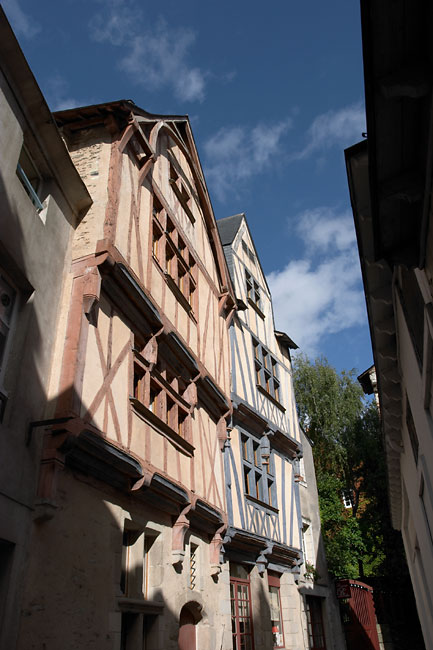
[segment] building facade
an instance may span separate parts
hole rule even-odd
[[[320,647],[320,643],[328,649],[345,650],[346,646],[344,633],[341,622],[339,603],[336,597],[335,585],[328,572],[325,550],[321,530],[320,513],[316,479],[313,456],[313,442],[301,431],[301,440],[303,451],[303,455],[300,461],[298,480],[299,484],[302,524],[304,562],[298,584],[299,591],[303,598],[304,615],[302,621],[306,649]]]
[[[346,150],[346,161],[371,332],[388,471],[389,497],[393,527],[401,530],[426,648],[433,648],[433,453],[432,388],[431,374],[433,329],[432,310],[432,286],[433,280],[431,195],[432,177],[431,167],[432,145],[430,114],[432,102],[431,84],[425,73],[431,64],[430,39],[433,26],[431,7],[426,1],[413,5],[405,2],[379,3],[363,0],[361,4],[363,38],[367,128],[368,140]]]
[[[230,648],[231,640],[223,625],[229,613],[228,580],[220,565],[221,534],[227,528],[222,453],[230,407],[230,366],[228,326],[234,307],[232,290],[187,117],[152,116],[129,102],[123,101],[57,113],[55,118],[74,162],[94,201],[77,229],[72,245],[71,264],[62,295],[53,369],[50,382],[50,416],[62,423],[45,429],[38,492],[41,505],[33,529],[18,648],[37,648],[42,637],[47,649],[87,647],[129,650],[140,648]]]
[[[344,648],[336,603],[330,590],[323,549],[320,545],[320,524],[313,462],[310,448],[306,463],[301,462],[303,450],[292,383],[290,351],[297,347],[287,335],[275,330],[271,297],[245,217],[241,214],[219,220],[218,225],[227,262],[239,306],[229,329],[232,361],[232,396],[233,411],[229,437],[224,447],[228,520],[228,527],[224,541],[224,556],[230,566],[233,648],[249,648],[257,650],[268,648]],[[322,576],[318,581],[305,564],[306,554],[312,566],[316,567],[318,556]]]
[[[49,382],[53,367],[56,328],[58,323],[58,310],[65,281],[65,261],[70,255],[72,237],[91,201],[90,195],[74,167],[45,102],[1,8],[0,10],[0,334],[0,605],[0,648],[15,648],[25,577],[26,558],[31,551],[29,541],[36,509],[35,494],[41,449],[41,422],[48,418]]]
[[[217,650],[339,648],[325,578],[315,580],[304,559],[321,568],[317,500],[311,452],[301,468],[302,445],[291,378],[290,350],[296,347],[288,336],[274,329],[271,297],[243,214],[216,223],[187,116],[153,115],[124,100],[51,114],[5,18],[0,9],[0,148],[9,153],[0,159],[0,291],[0,405],[2,470],[0,476],[0,647],[9,650],[75,650],[84,646],[98,650]]]

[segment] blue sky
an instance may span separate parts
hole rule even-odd
[[[228,1],[210,2],[196,0],[149,2],[145,0],[65,0],[61,3],[48,0],[6,0],[2,3],[38,82],[52,110],[128,98],[149,112],[189,115],[217,218],[245,211],[273,297],[277,329],[284,330],[312,357],[323,354],[338,368],[365,370],[372,362],[372,358],[342,149],[362,139],[365,129],[359,5],[358,0],[308,0]]]

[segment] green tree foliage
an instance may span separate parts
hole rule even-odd
[[[314,442],[316,471],[326,471],[340,468],[344,464],[347,452],[344,437],[345,432],[352,426],[354,421],[361,416],[363,409],[362,389],[353,376],[353,372],[342,372],[340,376],[324,357],[320,358],[313,364],[303,355],[299,355],[294,359],[293,370],[294,385],[297,401],[300,424]]]
[[[313,451],[317,479],[323,536],[330,570],[336,577],[362,578],[370,576],[392,576],[394,572],[399,574],[406,567],[400,534],[392,529],[389,516],[387,490],[386,468],[378,412],[375,402],[366,401],[353,371],[338,374],[325,358],[318,358],[313,364],[306,356],[300,355],[293,360],[293,377],[300,424],[314,444]],[[352,497],[353,509],[345,509],[342,499],[342,491],[349,491]]]

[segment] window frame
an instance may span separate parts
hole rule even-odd
[[[349,509],[353,508],[353,495],[352,490],[348,489],[345,489],[341,491],[341,496],[344,508]]]
[[[284,626],[283,621],[281,601],[280,586],[280,577],[276,573],[268,571],[268,590],[270,594],[272,589],[276,589],[277,593],[279,609],[279,618],[278,622],[282,632],[278,632],[281,636],[282,643],[278,646],[274,641],[273,648],[285,648],[284,631]],[[271,619],[272,632],[274,635],[273,627],[273,623],[276,619]],[[272,609],[270,606],[270,614],[272,614]]]
[[[230,597],[231,611],[233,648],[240,650],[241,647],[246,647],[241,645],[241,638],[250,637],[250,650],[254,650],[254,633],[252,607],[251,595],[250,578],[244,579],[236,577],[230,575]],[[241,619],[249,619],[249,632],[241,632]],[[243,598],[239,599],[238,587],[246,587],[247,599]],[[240,616],[240,612],[247,612],[245,616]],[[242,603],[241,608],[238,606]]]
[[[183,440],[191,446],[192,432],[192,425],[191,420],[192,406],[184,397],[190,383],[178,374],[173,365],[158,350],[158,362],[151,368],[142,356],[139,351],[134,348],[134,362],[133,397],[150,412],[177,437]]]
[[[274,453],[270,449],[269,459],[266,463],[262,456],[260,440],[244,430],[239,430],[240,440],[242,467],[244,494],[270,508],[277,509],[276,486],[276,481],[274,465]]]
[[[323,620],[323,603],[322,598],[315,596],[306,596],[305,606],[307,622],[307,631],[309,643],[311,650],[326,650],[326,643],[325,630]],[[322,643],[318,640],[321,639]]]
[[[245,267],[245,282],[246,290],[247,302],[262,314],[261,290],[260,286],[250,271]]]
[[[156,193],[154,191],[152,202],[151,251],[152,257],[164,274],[170,287],[188,312],[196,312],[197,280],[197,263],[189,247]]]
[[[192,200],[193,202],[192,194],[175,165],[173,159],[170,159],[169,164],[170,165],[169,172],[169,182],[174,193],[191,223],[195,224],[195,218],[192,211]]]
[[[255,376],[256,374],[256,386],[260,389],[275,402],[281,406],[280,397],[281,383],[278,370],[278,360],[262,345],[258,339],[252,336]]]
[[[16,172],[22,186],[39,214],[44,208],[44,206],[41,200],[41,195],[43,184],[43,177],[38,167],[25,144],[23,143],[17,163]],[[28,170],[29,165],[34,169],[30,179],[28,171],[26,172],[25,168]],[[37,185],[35,188],[32,182],[32,178],[33,174],[37,179]],[[26,156],[27,161],[23,160]]]
[[[2,312],[7,310],[8,306],[0,304],[0,332],[5,329],[5,340],[0,359],[0,422],[2,422],[7,403],[8,395],[4,387],[4,379],[8,363],[8,359],[12,346],[17,324],[17,316],[21,297],[21,293],[17,286],[0,266],[0,300],[3,301],[3,297],[9,293],[8,288],[2,289],[3,282],[10,289],[13,294],[12,301],[12,305],[10,309],[10,314],[8,323]]]

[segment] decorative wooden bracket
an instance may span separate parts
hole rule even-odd
[[[256,560],[256,564],[260,575],[263,575],[264,572],[268,563],[266,556],[272,553],[273,545],[272,543],[268,543],[267,547],[261,551],[259,555]]]

